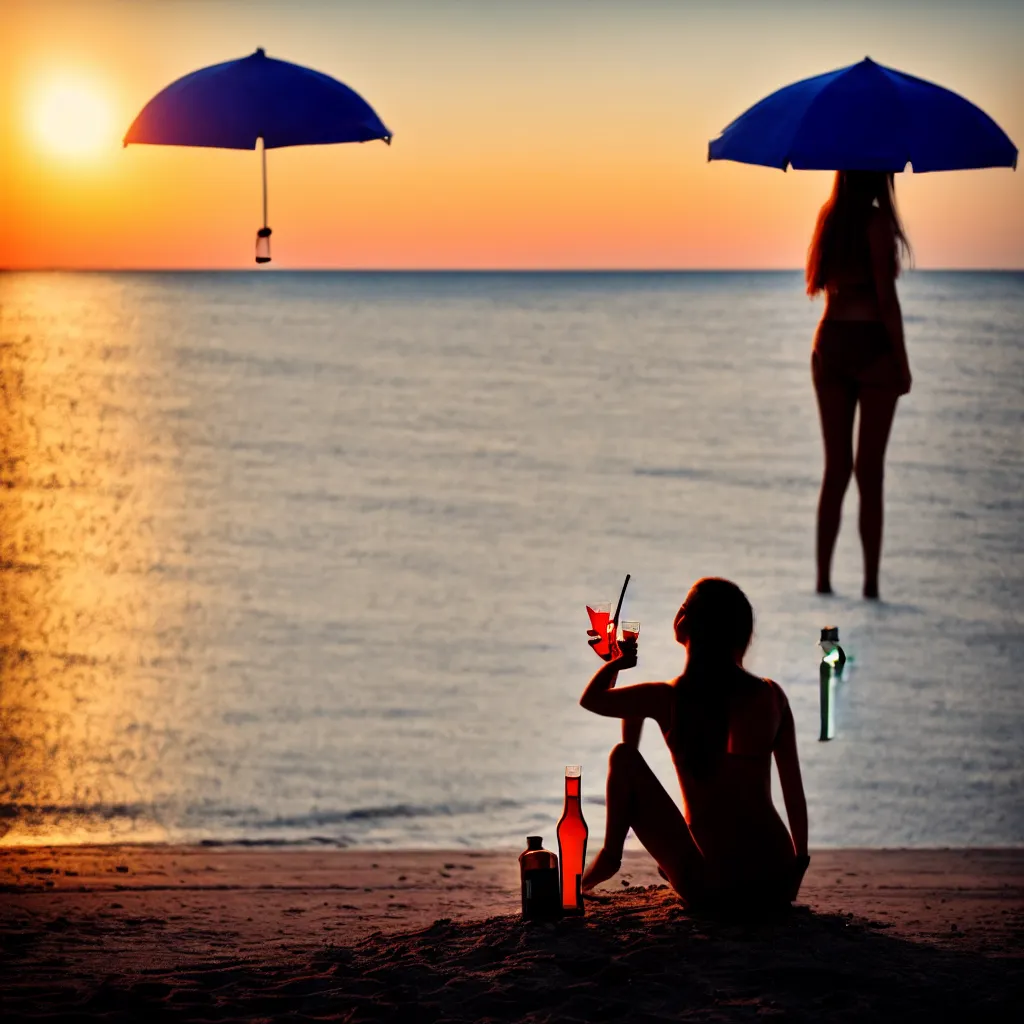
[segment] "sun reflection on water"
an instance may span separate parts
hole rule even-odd
[[[161,828],[147,811],[167,788],[160,776],[174,761],[173,655],[188,657],[183,602],[170,586],[154,584],[161,574],[161,545],[155,510],[167,504],[173,483],[150,454],[145,381],[158,373],[124,293],[114,283],[72,282],[60,275],[24,277],[11,275],[0,278],[0,759],[0,842],[11,843],[163,838]],[[154,716],[153,703],[166,705]]]

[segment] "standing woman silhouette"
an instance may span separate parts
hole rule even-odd
[[[842,502],[852,473],[856,476],[860,497],[859,527],[864,559],[863,596],[876,600],[879,595],[879,565],[882,539],[884,457],[898,398],[910,391],[912,381],[905,345],[901,311],[895,287],[902,256],[910,257],[910,248],[896,209],[892,173],[868,171],[837,171],[831,195],[821,209],[808,252],[806,282],[809,296],[825,291],[825,309],[815,335],[812,357],[812,374],[819,410],[825,457],[817,520],[817,592],[831,594],[831,562],[840,524]],[[856,455],[853,444],[855,411],[860,410]]]

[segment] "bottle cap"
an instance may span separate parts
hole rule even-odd
[[[839,643],[839,630],[837,626],[826,626],[821,628],[820,635],[820,641],[826,642]]]
[[[565,777],[581,777],[581,765],[567,765],[565,768]]]
[[[538,836],[528,836],[527,839],[528,849],[533,850],[540,850],[542,847],[542,837]]]

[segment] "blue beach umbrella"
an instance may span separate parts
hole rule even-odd
[[[709,143],[708,159],[734,161],[785,169],[903,171],[909,163],[915,173],[1003,166],[1016,168],[1018,150],[1004,132],[984,111],[954,92],[865,58],[859,63],[791,84],[769,95],[740,115]]]
[[[389,144],[393,136],[367,102],[353,90],[331,77],[311,69],[269,57],[261,47],[250,56],[199,69],[171,83],[150,100],[134,120],[123,140],[125,146],[133,143],[254,150],[262,142],[263,226],[257,237],[257,263],[269,262],[270,229],[267,224],[266,150],[270,148],[382,140]]]

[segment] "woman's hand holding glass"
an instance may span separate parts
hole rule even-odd
[[[622,621],[618,638],[613,645],[613,660],[618,668],[622,670],[634,667],[637,663],[638,636],[640,628],[640,623],[634,620]]]
[[[619,669],[635,667],[637,660],[637,642],[640,626],[640,622],[633,620],[624,620],[617,631],[615,622],[611,618],[611,608],[609,602],[595,602],[586,607],[591,621],[591,628],[587,630],[588,644],[604,662],[614,661]]]

